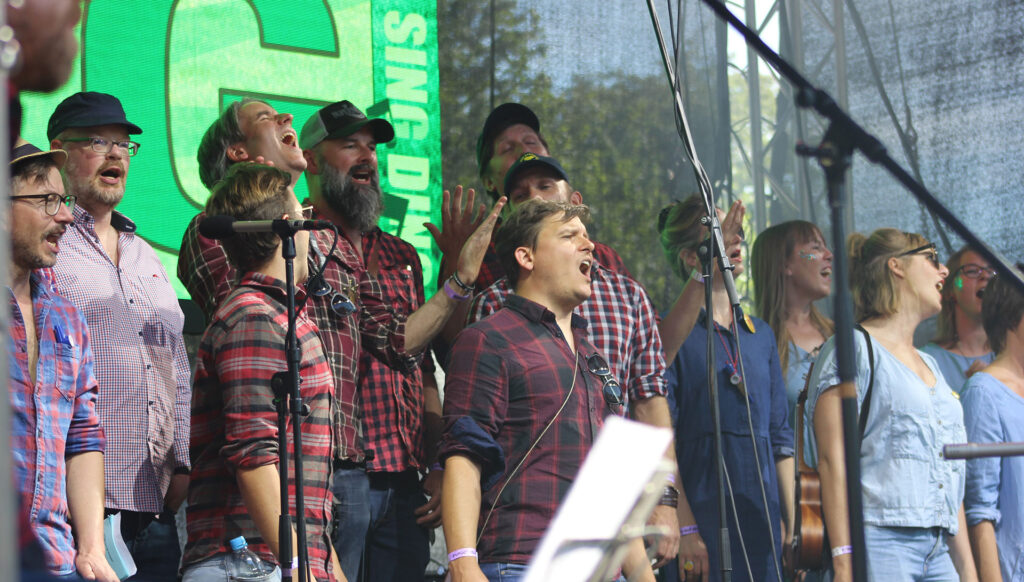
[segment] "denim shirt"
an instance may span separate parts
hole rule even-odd
[[[875,365],[873,394],[861,451],[861,465],[865,524],[887,527],[942,527],[954,536],[958,528],[958,512],[964,497],[965,477],[965,461],[945,461],[942,456],[943,444],[966,442],[963,412],[958,397],[945,381],[934,359],[925,352],[917,351],[937,379],[930,387],[872,337]],[[816,403],[822,393],[839,383],[834,338],[824,345],[812,375],[805,421],[812,426]],[[855,341],[858,408],[862,405],[868,387],[870,371],[864,334],[855,331]],[[812,460],[816,461],[817,442],[811,433]]]
[[[1024,457],[986,457],[968,461],[968,476],[966,489],[965,508],[967,523],[972,526],[990,519],[994,525],[1003,580],[1007,582],[1024,582],[1024,508],[1021,503],[1024,492]],[[979,443],[1024,442],[1024,399],[991,375],[979,371],[967,381],[963,399],[969,441]]]

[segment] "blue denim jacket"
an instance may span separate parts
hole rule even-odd
[[[862,486],[864,497],[864,520],[866,524],[890,527],[942,527],[954,536],[958,528],[958,512],[964,496],[965,478],[965,461],[945,461],[942,456],[943,444],[966,442],[963,413],[958,397],[945,381],[934,359],[924,352],[918,352],[936,377],[935,385],[928,386],[914,373],[872,338],[875,366],[873,395],[861,451]],[[836,361],[834,339],[830,339],[823,348],[813,372],[805,419],[811,427],[817,400],[824,391],[839,383]],[[858,408],[862,405],[868,385],[870,372],[864,335],[855,331]],[[816,442],[812,431],[809,446],[812,460],[816,462]]]

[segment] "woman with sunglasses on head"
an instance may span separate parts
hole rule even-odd
[[[982,314],[984,327],[992,346],[998,355],[993,363],[969,378],[962,398],[969,442],[978,443],[1024,442],[1024,295],[1009,282],[997,276],[987,288]],[[1002,581],[1009,582],[1024,582],[1024,457],[980,458],[968,461],[965,507],[971,542],[982,582]],[[1017,263],[1018,275],[1024,275],[1024,264]]]
[[[733,581],[775,581],[781,568],[781,548],[792,522],[793,478],[793,435],[788,422],[785,390],[773,332],[765,322],[748,316],[736,322],[721,275],[716,269],[712,282],[713,314],[712,342],[714,346],[722,432],[722,452],[730,486],[726,495]],[[681,313],[675,308],[664,317],[660,329],[690,325],[666,375],[676,428],[676,449],[682,488],[679,516],[681,531],[678,575],[685,580],[720,581],[718,484],[714,452],[713,424],[708,389],[706,313],[702,302],[690,305],[692,313]],[[681,279],[702,289],[705,284],[698,249],[709,233],[700,222],[707,212],[702,198],[695,195],[664,210],[659,223],[660,238],[667,261]],[[724,244],[736,275],[743,273],[742,253],[743,235],[737,215],[743,208],[734,204],[728,216],[718,210],[722,220]],[[676,307],[685,302],[685,290]]]
[[[805,384],[806,376],[821,346],[833,332],[833,323],[817,309],[814,302],[830,295],[832,278],[832,256],[818,227],[812,223],[801,220],[793,220],[769,227],[758,235],[752,247],[752,279],[754,286],[755,304],[758,315],[768,323],[775,334],[781,367],[784,372],[791,421],[796,407],[797,399]]]
[[[922,349],[935,358],[948,384],[959,393],[970,374],[993,362],[995,356],[990,347],[982,322],[982,295],[989,281],[995,274],[986,260],[973,250],[965,246],[951,256],[947,264],[950,271],[949,283],[942,289],[942,309],[937,318],[938,335]]]
[[[944,461],[941,452],[943,444],[965,441],[962,410],[955,393],[948,387],[933,358],[913,347],[913,332],[920,322],[941,310],[941,289],[949,271],[939,262],[933,245],[919,235],[883,227],[867,237],[855,233],[848,241],[852,301],[859,326],[854,332],[856,387],[861,420],[861,464],[868,579],[877,582],[976,580],[963,511],[964,461]],[[825,343],[811,377],[806,414],[808,424],[812,426],[811,450],[816,451],[825,521],[836,582],[844,582],[852,579],[852,567],[840,396],[834,338]]]

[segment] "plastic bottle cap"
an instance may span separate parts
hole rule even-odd
[[[238,536],[237,538],[231,539],[229,543],[232,551],[238,551],[239,549],[246,548],[248,544],[243,536]]]

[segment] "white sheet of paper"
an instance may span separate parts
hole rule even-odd
[[[592,576],[608,549],[595,540],[610,540],[617,536],[626,522],[630,519],[630,525],[641,526],[648,516],[630,516],[642,496],[661,495],[666,470],[661,467],[661,460],[672,439],[671,430],[638,423],[618,417],[610,417],[606,421],[567,496],[561,505],[530,563],[524,582],[584,582]],[[566,542],[594,540],[593,544],[565,548]]]

